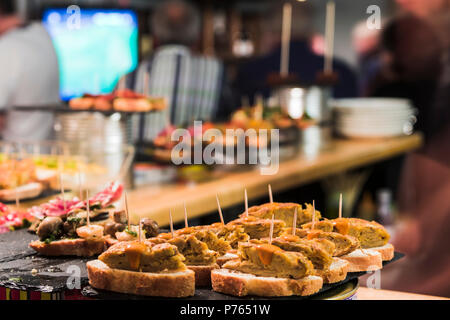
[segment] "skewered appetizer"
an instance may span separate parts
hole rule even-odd
[[[270,219],[273,214],[275,219],[284,221],[287,227],[292,227],[293,219],[295,210],[297,210],[297,220],[296,224],[298,228],[299,227],[304,224],[308,222],[312,221],[313,214],[314,210],[312,204],[305,204],[304,210],[300,204],[292,203],[281,203],[273,202],[271,203],[267,203],[257,206],[249,207],[248,212],[249,216],[265,219]],[[315,218],[317,222],[321,217],[321,213],[317,210],[315,210]],[[244,212],[241,217],[246,214]]]
[[[54,200],[47,204],[32,208],[31,214],[40,219],[29,228],[38,235],[40,239],[30,243],[30,247],[41,254],[51,256],[92,256],[103,252],[105,248],[104,225],[109,219],[109,211],[113,209],[112,205],[121,195],[123,187],[120,183],[112,183],[109,187],[86,201],[81,201],[76,198],[70,201],[59,199]]]
[[[223,265],[223,269],[213,270],[211,274],[212,283],[212,287],[214,291],[220,292],[237,296],[255,295],[260,296],[286,296],[297,295],[304,296],[311,295],[319,291],[322,287],[323,281],[321,277],[314,275],[314,268],[312,262],[299,252],[291,252],[285,251],[278,247],[270,244],[260,244],[255,240],[251,240],[247,243],[240,243],[238,253],[240,259],[229,261]]]
[[[112,246],[106,251],[100,255],[98,260],[88,261],[87,267],[89,282],[95,288],[130,294],[164,297],[184,297],[193,296],[195,292],[195,275],[193,271],[188,269],[184,263],[185,257],[181,255],[176,246],[167,243],[155,244],[150,242],[130,241],[125,242],[120,242]]]
[[[357,239],[364,253],[375,251],[380,253],[383,261],[387,261],[392,259],[394,255],[394,247],[389,242],[390,236],[384,227],[377,222],[354,218],[338,218],[331,220],[324,220],[316,222],[314,229],[330,232],[334,232],[353,237]],[[302,228],[311,229],[311,224],[305,224]],[[365,249],[371,249],[369,250],[363,250]]]

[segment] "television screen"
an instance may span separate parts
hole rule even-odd
[[[63,101],[86,93],[97,94],[111,93],[120,77],[136,68],[138,61],[138,27],[137,16],[132,10],[112,9],[89,9],[71,10],[59,9],[47,9],[43,16],[43,22],[51,37],[55,47],[59,62],[60,74],[60,94]]]

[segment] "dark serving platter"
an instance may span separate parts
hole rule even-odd
[[[27,246],[31,241],[36,240],[37,236],[29,233],[24,229],[0,235],[0,287],[28,291],[35,291],[53,293],[63,292],[67,291],[67,281],[71,274],[67,273],[68,267],[79,268],[79,275],[82,295],[89,298],[114,300],[131,299],[161,300],[163,298],[153,297],[148,297],[118,293],[95,289],[88,285],[86,262],[95,258],[63,257],[43,257]],[[268,298],[247,296],[241,298],[215,292],[207,288],[199,288],[193,297],[182,298],[188,300],[259,300]],[[366,274],[366,272],[348,273],[346,280],[333,284],[324,284],[321,290],[313,296],[303,297],[294,296],[288,297],[270,298],[280,300],[319,299],[320,295],[330,290],[335,289]],[[383,267],[402,258],[404,254],[395,251],[394,258],[390,261],[383,262]]]

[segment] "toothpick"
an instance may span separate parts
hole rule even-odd
[[[315,226],[315,202],[313,199],[313,210],[312,225],[311,230],[313,230]]]
[[[295,207],[293,222],[292,235],[294,235],[295,237],[296,233],[296,229],[297,213],[297,207]]]
[[[269,242],[270,245],[272,242],[273,235],[274,221],[274,215],[272,215],[270,227]]]
[[[247,191],[245,188],[244,192],[245,202],[245,209],[246,217],[248,217],[248,200]]]
[[[90,191],[86,190],[86,200],[87,216],[87,226],[90,226],[90,214],[89,197],[89,192]]]
[[[218,209],[218,210],[220,217],[221,222],[224,226],[224,223],[225,225],[224,220],[221,207],[220,204],[217,192],[216,194],[216,198]]]
[[[67,207],[66,206],[65,196],[63,182],[62,173],[60,173],[60,181],[61,195],[63,203],[64,208],[64,212],[66,212]]]
[[[170,224],[170,228],[172,236],[173,239],[174,237],[174,233],[173,224],[173,220],[172,216],[171,209],[169,209]]]
[[[185,224],[185,228],[188,228],[188,222],[187,215],[186,202],[184,202],[184,212]]]
[[[82,200],[82,181],[81,172],[78,172],[78,178],[79,190],[80,200]]]
[[[281,39],[282,45],[281,50],[280,73],[280,75],[284,77],[288,75],[289,69],[289,52],[291,33],[292,8],[292,6],[290,3],[285,3],[283,7],[282,24],[282,32]]]
[[[273,198],[271,185],[269,183],[268,187],[269,195],[270,203],[273,203]]]
[[[131,226],[130,221],[128,208],[127,193],[128,192],[124,191],[124,195],[125,207],[126,214],[128,226],[128,230],[132,231],[131,230]]]
[[[139,223],[138,238],[138,239],[141,244],[142,240],[142,218],[141,220],[140,218]]]
[[[16,210],[19,211],[20,204],[19,202],[18,187],[16,187],[15,190],[15,196],[16,206]]]
[[[339,218],[342,218],[342,193],[340,193],[339,206]]]

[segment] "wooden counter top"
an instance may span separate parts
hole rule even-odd
[[[293,159],[280,163],[278,173],[274,175],[261,175],[259,169],[237,173],[231,173],[215,180],[193,185],[182,185],[178,184],[162,186],[152,186],[139,188],[128,192],[128,200],[130,212],[134,223],[141,217],[150,217],[156,220],[161,225],[167,225],[169,221],[169,209],[171,209],[173,217],[175,223],[183,221],[184,217],[183,203],[186,202],[189,218],[197,217],[217,210],[215,195],[219,194],[220,204],[224,208],[244,202],[244,188],[246,188],[250,200],[267,195],[267,185],[271,184],[274,195],[278,192],[294,187],[306,184],[333,174],[375,163],[419,148],[423,142],[422,134],[412,134],[414,135],[386,139],[366,140],[351,140],[339,139],[333,140],[328,148],[313,155],[300,154]]]
[[[449,298],[426,295],[417,294],[405,292],[377,289],[368,288],[364,287],[360,287],[357,291],[357,299],[360,300],[447,300]]]

